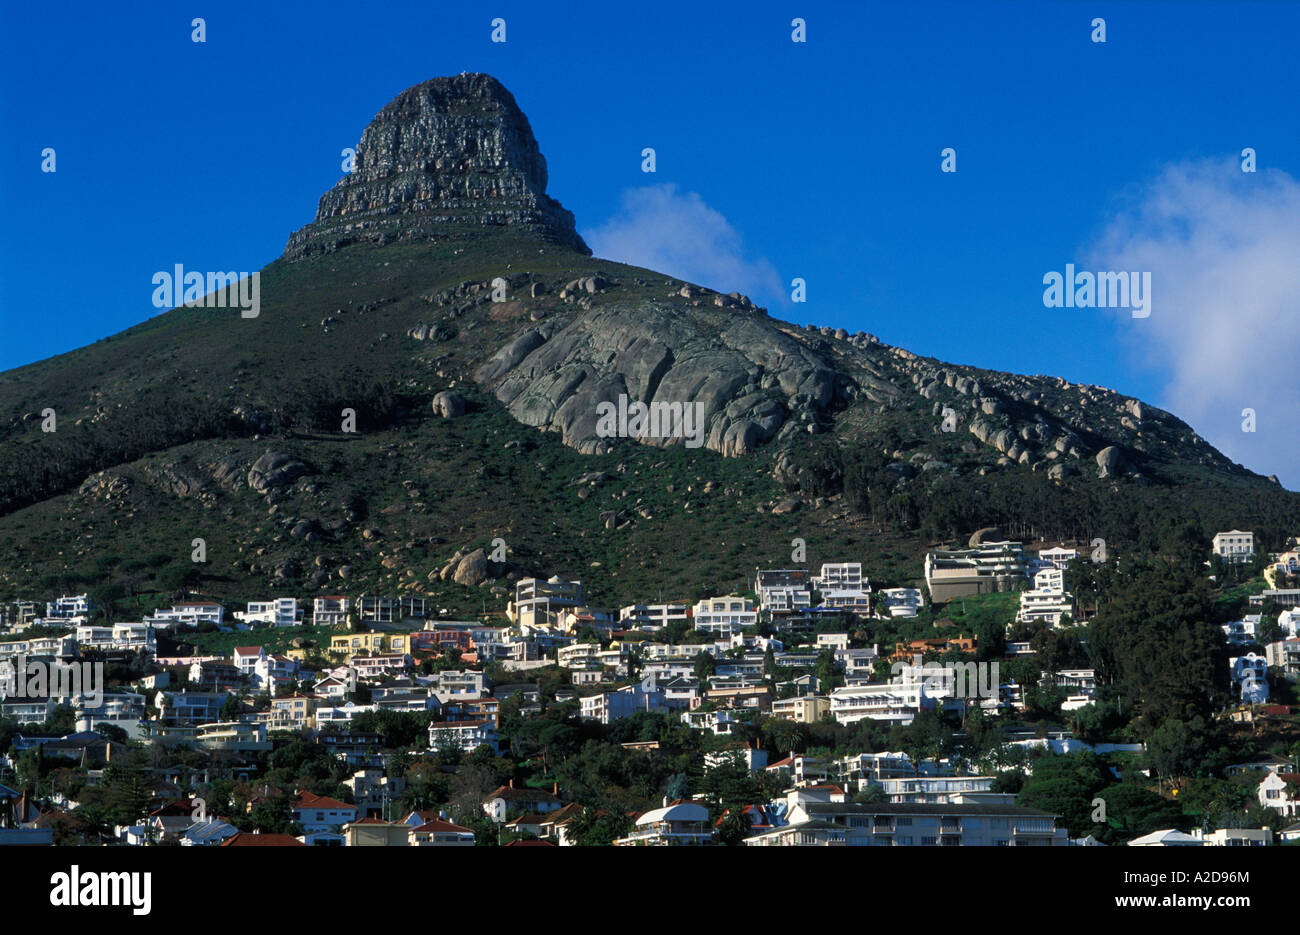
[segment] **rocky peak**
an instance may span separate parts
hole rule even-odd
[[[386,243],[427,239],[448,225],[520,227],[589,255],[590,251],[575,230],[574,216],[546,194],[547,167],[527,119],[508,90],[488,74],[463,74],[432,79],[402,92],[377,115],[363,133],[356,148],[355,169],[321,197],[315,222],[291,235],[285,257],[294,260],[320,253],[327,253],[353,242]]]

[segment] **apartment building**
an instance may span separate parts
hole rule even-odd
[[[689,607],[685,604],[663,603],[659,604],[637,604],[624,607],[619,610],[619,622],[628,629],[658,630],[674,623],[683,623],[689,620]]]
[[[788,824],[747,838],[745,844],[753,846],[1068,846],[1068,830],[1056,827],[1055,815],[1014,805],[958,803],[895,803],[864,805],[830,802],[801,802],[790,808]]]
[[[746,628],[758,626],[758,615],[751,600],[733,595],[732,596],[708,598],[697,603],[693,609],[694,629],[728,637]]]
[[[819,575],[812,579],[812,583],[820,590],[870,590],[870,586],[863,577],[861,562],[847,562],[845,563],[826,563],[821,566]]]
[[[807,570],[797,569],[770,569],[756,571],[754,590],[762,607],[770,613],[784,615],[806,610],[811,606],[811,579]]]
[[[508,604],[507,617],[517,625],[543,625],[558,626],[565,612],[585,606],[586,599],[582,583],[554,576],[548,579],[524,578],[516,582],[514,599]]]
[[[338,627],[346,625],[348,613],[352,610],[352,601],[349,597],[338,595],[316,597],[313,601],[313,625],[318,626]]]
[[[1028,571],[1021,542],[1004,541],[990,543],[964,550],[934,550],[928,553],[925,562],[925,577],[932,601],[941,603],[957,598],[983,594],[1018,590]]]
[[[915,617],[924,604],[923,596],[919,589],[911,588],[893,588],[879,591],[879,599],[890,616],[897,618]]]
[[[302,624],[303,613],[299,608],[297,598],[285,597],[265,601],[249,601],[246,611],[236,612],[234,616],[247,625],[266,625],[276,627],[289,627]]]

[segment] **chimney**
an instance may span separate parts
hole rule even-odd
[[[553,785],[553,794],[558,796],[558,782],[554,782]]]
[[[509,781],[508,786],[511,789],[515,788],[514,787],[514,780],[512,777]]]

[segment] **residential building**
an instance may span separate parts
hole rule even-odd
[[[1251,595],[1248,599],[1248,604],[1253,607],[1261,606],[1268,600],[1272,600],[1280,609],[1286,609],[1300,607],[1300,588],[1293,588],[1289,589],[1267,589],[1256,595]]]
[[[615,846],[642,846],[705,845],[712,842],[713,830],[710,823],[708,809],[696,803],[679,801],[645,813],[636,819],[634,831],[626,837],[614,840]]]
[[[61,596],[54,601],[46,603],[45,621],[60,622],[70,623],[74,621],[84,621],[94,607],[86,594],[72,596]]]
[[[531,814],[544,815],[560,808],[563,804],[554,785],[550,790],[524,787],[516,787],[512,779],[508,784],[497,788],[486,796],[482,802],[484,814],[491,820],[499,824],[508,821],[511,817],[523,814]]]
[[[1230,622],[1220,626],[1228,643],[1235,645],[1248,645],[1256,642],[1257,628],[1260,625],[1262,614],[1245,615],[1242,620]]]
[[[455,824],[441,818],[433,818],[409,830],[409,842],[411,846],[475,846],[475,832],[470,829]]]
[[[317,700],[311,696],[291,695],[272,699],[267,724],[268,729],[298,731],[315,727],[315,715]]]
[[[351,822],[342,828],[346,846],[410,846],[410,827],[402,822],[388,822],[378,818],[364,818]]]
[[[580,715],[582,719],[607,724],[642,711],[666,712],[668,708],[665,702],[664,691],[652,678],[647,678],[638,683],[612,691],[580,698]]]
[[[776,700],[771,703],[771,715],[799,723],[810,724],[819,722],[831,712],[831,703],[829,697],[821,695],[807,695],[805,696]]]
[[[297,598],[284,597],[265,601],[253,601],[248,603],[246,611],[234,613],[236,618],[249,625],[267,625],[275,627],[288,627],[300,625],[302,621],[302,612],[299,608]]]
[[[449,748],[459,749],[464,753],[471,753],[480,746],[487,745],[495,754],[498,749],[498,736],[496,726],[491,720],[476,721],[434,722],[429,725],[429,748],[434,751]]]
[[[880,591],[878,596],[891,617],[901,618],[914,617],[925,604],[920,589],[900,587]]]
[[[347,624],[347,617],[352,608],[352,600],[346,596],[336,595],[315,597],[313,601],[313,626],[341,627]]]
[[[876,779],[872,784],[880,786],[891,803],[922,803],[926,804],[947,803],[975,794],[991,792],[996,777],[962,776],[913,776]]]
[[[862,575],[862,564],[858,562],[848,562],[844,563],[825,563],[821,566],[819,575],[811,580],[813,585],[822,591],[831,590],[863,590],[870,591],[870,585]]]
[[[1048,813],[1014,805],[958,803],[886,803],[861,805],[845,802],[800,801],[789,809],[788,824],[746,839],[747,845],[762,846],[842,845],[847,846],[1068,846],[1068,830],[1055,826],[1055,817]]]
[[[1058,547],[1040,550],[1037,555],[1038,561],[1043,564],[1064,571],[1069,562],[1078,557],[1078,551],[1071,548]]]
[[[989,543],[963,550],[935,550],[927,553],[925,564],[925,577],[932,601],[942,603],[957,598],[980,594],[1018,590],[1026,575],[1027,568],[1021,543],[1007,541]]]
[[[246,722],[216,721],[197,725],[195,739],[199,746],[209,751],[248,752],[269,751],[273,746],[267,735],[265,724],[255,724]]]
[[[694,629],[728,637],[745,629],[757,626],[758,615],[754,608],[753,602],[744,597],[732,596],[708,598],[697,603],[693,608]]]
[[[219,721],[222,709],[229,695],[224,692],[196,692],[182,691],[178,692],[160,691],[155,698],[154,706],[159,710],[159,720],[166,723],[185,725],[197,725]]]
[[[1255,551],[1255,545],[1253,532],[1234,530],[1216,533],[1212,542],[1212,551],[1227,562],[1244,562],[1252,559]]]
[[[1267,702],[1269,696],[1268,677],[1268,661],[1265,657],[1255,653],[1250,653],[1244,656],[1231,657],[1228,662],[1232,682],[1243,704],[1261,704]]]
[[[771,614],[791,614],[811,607],[810,576],[806,570],[796,569],[773,569],[771,570],[759,570],[756,574],[754,590],[758,597],[760,605]],[[697,630],[699,612],[697,604]]]
[[[1290,681],[1296,681],[1300,676],[1300,639],[1288,639],[1271,643],[1264,648],[1268,666],[1275,666],[1282,670],[1282,676]]]
[[[635,604],[621,608],[619,612],[619,622],[629,629],[659,630],[673,623],[686,623],[689,619],[689,608],[687,604],[662,603],[658,604]]]
[[[515,624],[526,625],[547,624],[553,626],[559,626],[563,612],[585,606],[586,600],[581,581],[569,581],[553,575],[550,579],[524,578],[516,582],[514,599],[508,604],[507,617]]]
[[[309,834],[324,831],[337,831],[358,818],[358,809],[354,806],[329,797],[316,795],[309,792],[302,792],[293,802],[291,807],[294,820]]]
[[[1278,811],[1283,817],[1300,817],[1300,793],[1290,791],[1300,787],[1300,773],[1285,773],[1270,771],[1257,787],[1257,797],[1260,804]]]

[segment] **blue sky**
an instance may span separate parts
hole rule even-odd
[[[684,3],[621,5],[513,3],[188,3],[128,7],[59,3],[0,7],[0,321],[0,368],[14,367],[91,342],[152,316],[150,276],[179,262],[192,269],[257,269],[280,254],[289,233],[311,220],[319,195],[340,178],[340,152],[400,90],[433,76],[483,70],[499,77],[526,111],[550,167],[550,190],[595,243],[655,255],[678,231],[701,242],[674,275],[713,277],[705,285],[750,293],[781,317],[872,332],[888,342],[946,360],[1105,385],[1175,411],[1236,460],[1300,487],[1300,407],[1294,402],[1300,258],[1300,134],[1297,110],[1299,5],[1287,3]],[[1152,317],[1097,309],[1045,309],[1042,276],[1071,262],[1094,269],[1154,267]],[[1238,153],[1254,147],[1260,172],[1241,174]],[[807,303],[788,302],[792,278],[807,280]],[[939,172],[942,148],[957,150],[957,173]],[[190,41],[192,17],[205,17],[207,43]],[[790,41],[792,18],[807,20],[807,43]],[[490,42],[492,18],[506,19],[507,42]],[[56,149],[57,173],[40,172],[42,149]],[[641,172],[641,150],[656,148],[657,173]],[[1106,19],[1106,43],[1091,42],[1093,17]],[[1257,411],[1255,433],[1240,431],[1245,407]]]

